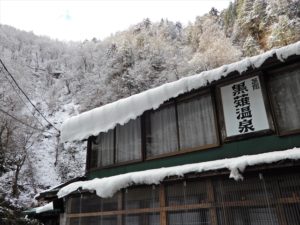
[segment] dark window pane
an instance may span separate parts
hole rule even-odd
[[[118,210],[117,195],[114,196],[110,198],[101,198],[96,195],[85,195],[81,196],[68,198],[68,208],[67,212],[70,213],[86,213],[93,212],[110,211]]]
[[[124,192],[124,209],[130,209],[137,208],[135,209],[142,208],[152,208],[159,207],[159,197],[158,188],[154,186],[147,186],[149,187],[134,188],[126,189]]]
[[[258,174],[257,177],[249,177],[251,178],[245,177],[244,181],[236,181],[232,179],[219,179],[214,182],[215,194],[216,201],[220,202],[225,201],[229,202],[232,201],[241,201],[258,200],[262,204],[267,204],[267,200],[274,198],[274,193],[270,190],[271,188],[269,183],[263,180],[259,179]]]
[[[176,120],[175,108],[174,104],[172,104],[161,108],[161,109],[149,112],[147,120],[147,126],[146,130],[147,134],[146,140],[147,148],[147,156],[149,157],[171,152],[178,150],[177,129]]]
[[[159,225],[160,223],[160,217],[158,213],[144,213],[140,214],[132,214],[126,215],[123,217],[124,223],[124,225]]]
[[[300,68],[296,69],[291,68],[287,71],[283,71],[275,75],[270,77],[269,83],[270,95],[276,118],[278,127],[281,132],[291,131],[293,130],[300,129],[300,100],[299,102],[300,96]]]
[[[167,205],[178,205],[195,204],[202,203],[206,201],[207,200],[206,183],[203,181],[192,181],[187,182],[182,182],[174,184],[170,184],[166,186],[166,199]]]
[[[208,210],[188,210],[190,211],[172,212],[168,213],[168,221],[169,221],[168,225],[205,225],[205,224],[209,225],[210,223],[209,217],[208,214]]]
[[[122,126],[118,125],[116,128],[116,161],[118,162],[122,162],[134,160],[141,159],[141,127],[140,118],[138,118],[134,120],[131,120],[126,124]]]
[[[181,149],[197,147],[213,144],[217,144],[217,135],[215,123],[215,118],[213,108],[212,100],[210,94],[206,94],[182,101],[178,103],[178,121],[179,127],[180,147]]]
[[[93,217],[89,217],[75,218],[70,220],[76,221],[76,223],[71,223],[70,225],[105,225],[116,225],[117,223],[117,216],[91,216]]]
[[[236,225],[278,225],[278,217],[277,217],[275,208],[261,207],[249,207],[247,207],[246,203],[244,207],[234,208],[229,208],[221,210],[218,210],[218,224],[223,225],[227,224]]]
[[[288,222],[288,224],[299,224],[300,222],[300,203],[296,203],[298,204],[286,204],[284,207],[285,213],[285,217]]]
[[[67,212],[70,213],[80,213],[81,209],[81,207],[80,198],[78,197],[70,197],[69,199],[68,197],[67,204]]]
[[[111,130],[106,133],[100,133],[92,142],[91,151],[92,149],[91,160],[92,168],[105,166],[113,164],[114,144],[114,130]],[[96,165],[95,161],[96,162],[98,163]]]
[[[80,225],[80,222],[81,218],[72,218],[68,219],[68,225]]]

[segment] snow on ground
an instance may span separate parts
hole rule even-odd
[[[49,135],[45,134],[44,138],[40,138],[38,142],[37,142],[32,146],[30,150],[31,150],[30,159],[32,163],[33,170],[35,174],[35,180],[39,185],[46,186],[52,186],[56,184],[60,181],[58,174],[56,172],[54,164],[55,163],[56,153],[56,138]]]
[[[61,179],[55,166],[56,158],[56,150],[58,143],[58,141],[54,134],[52,135],[45,132],[43,135],[45,137],[40,137],[38,142],[36,142],[31,148],[31,160],[33,168],[35,172],[35,179],[37,183],[42,186],[47,187],[57,185],[61,183]],[[70,114],[77,114],[77,106],[71,102],[68,104],[66,104],[61,107],[61,110],[57,111],[50,119],[53,124],[59,129],[61,124],[65,119],[69,117]],[[52,133],[57,133],[55,129],[52,129],[48,131]]]
[[[241,74],[249,68],[258,68],[268,59],[275,56],[280,60],[283,61],[288,57],[292,55],[300,55],[300,42],[296,43],[279,49],[274,49],[260,55],[245,59],[241,61],[220,67],[213,70],[203,72],[194,76],[186,77],[174,82],[165,84],[161,86],[117,101],[89,111],[73,117],[65,121],[62,126],[62,132],[61,137],[63,141],[83,140],[93,135],[97,135],[101,132],[105,132],[113,128],[118,124],[122,125],[126,123],[131,119],[134,119],[142,114],[144,111],[158,108],[161,104],[169,99],[198,88],[226,76],[235,70]]]
[[[262,164],[269,164],[288,159],[291,160],[300,160],[300,148],[295,148],[289,150],[272,152],[254,155],[247,155],[239,157],[191,164],[184,165],[165,168],[155,169],[137,172],[128,173],[115,176],[98,179],[98,178],[91,180],[72,183],[64,187],[58,192],[57,196],[61,198],[79,189],[93,191],[95,191],[98,196],[105,198],[113,196],[118,190],[122,189],[134,184],[145,184],[149,185],[154,184],[158,184],[168,177],[173,176],[182,176],[185,174],[193,172],[197,172],[197,173],[222,169],[228,169],[230,172],[230,177],[236,180],[243,179],[242,173],[247,166],[252,166]]]

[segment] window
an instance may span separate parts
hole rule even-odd
[[[175,211],[171,210],[168,213],[168,217],[169,225],[182,225],[205,224],[210,224],[209,222],[208,209],[197,209],[197,205],[207,201],[207,193],[206,186],[207,186],[205,181],[194,181],[192,182],[186,181],[178,183],[173,183],[166,185],[165,189],[166,193],[166,202],[167,206],[172,206],[176,208],[176,206],[183,207],[184,210],[179,211]],[[185,210],[184,207],[188,205],[195,205],[194,209],[189,209],[187,206]]]
[[[86,194],[77,197],[73,197],[68,200],[69,205],[68,208],[68,213],[72,214],[75,213],[84,213],[101,211],[113,211],[118,209],[118,206],[117,195],[114,196],[110,198],[106,198],[104,199],[97,196],[97,195]]]
[[[286,68],[273,72],[274,75],[270,76],[268,81],[268,85],[270,93],[270,97],[274,111],[278,129],[280,134],[286,134],[297,131],[300,131],[300,77],[300,68]]]
[[[173,153],[183,151],[213,147],[218,145],[218,140],[214,109],[211,94],[207,92],[195,95],[191,97],[187,97],[180,99],[176,99],[176,102],[170,102],[156,110],[151,111],[146,114],[146,139],[147,157],[149,158],[168,153]]]
[[[146,131],[147,132],[146,136],[147,156],[149,157],[171,152],[173,151],[177,151],[178,147],[177,133],[176,116],[175,108],[174,104],[169,104],[157,110],[148,113]]]
[[[123,125],[124,126],[118,125],[116,128],[116,163],[130,161],[140,159],[141,157],[141,125],[140,118],[135,119],[137,120],[130,120],[127,124]]]
[[[115,216],[95,216],[93,217],[75,218],[71,218],[69,221],[68,225],[116,225],[117,223],[117,217]]]
[[[160,225],[159,198],[159,187],[154,186],[147,186],[130,188],[123,190],[116,194],[111,198],[106,198],[104,199],[94,195],[86,193],[72,197],[67,199],[67,225],[117,225],[115,224],[124,225]]]
[[[91,168],[94,168],[101,167],[113,164],[114,160],[114,130],[110,130],[106,133],[101,133],[96,137],[92,140],[91,153]]]
[[[276,193],[277,189],[277,177],[273,176],[274,177],[265,176],[262,174],[256,174],[258,175],[247,178],[241,182],[237,182],[233,180],[227,179],[222,180],[220,179],[214,181],[213,185],[215,189],[215,199],[221,207],[217,209],[219,224],[227,224],[230,220],[230,224],[236,225],[253,224],[279,225],[279,218],[277,217],[276,210],[275,200],[279,197]],[[277,209],[282,206],[277,205]]]
[[[91,139],[90,160],[90,168],[98,168],[107,166],[112,165],[118,163],[127,162],[141,159],[141,123],[140,118],[130,121],[124,125],[117,125],[116,128],[105,133],[100,133],[98,136]]]
[[[196,225],[200,224],[213,225],[238,225],[261,224],[268,225],[291,224],[300,224],[300,216],[299,212],[300,208],[300,177],[298,167],[284,171],[282,167],[272,174],[255,172],[251,172],[251,174],[244,173],[244,181],[235,181],[227,177],[229,175],[200,178],[189,180],[188,178],[184,181],[181,180],[164,183],[158,186],[146,186],[132,187],[124,189],[111,198],[103,199],[89,193],[85,193],[67,199],[67,225],[138,225]]]
[[[185,182],[175,183],[166,186],[167,205],[169,206],[180,205],[192,204],[196,204],[207,201],[206,184],[204,181],[199,181],[189,182],[183,181]]]
[[[160,223],[159,218],[159,214],[157,213],[141,213],[139,214],[130,214],[123,217],[124,225],[159,225]]]
[[[199,225],[197,224],[209,225],[211,224],[209,220],[208,211],[209,210],[202,210],[196,209],[198,210],[188,210],[176,212],[172,212],[168,213],[168,221],[169,221],[168,225]]]
[[[144,152],[146,159],[149,159],[178,153],[202,149],[206,148],[215,147],[219,144],[214,106],[210,92],[206,91],[195,95],[184,96],[172,101],[166,103],[157,109],[145,112],[142,116],[130,121],[123,125],[117,125],[115,129],[111,130],[106,133],[101,133],[96,137],[90,139],[89,169],[103,167],[128,162],[132,162],[142,160]]]
[[[177,106],[178,112],[179,140],[180,138],[180,149],[185,149],[192,148],[214,144],[218,143],[216,129],[215,118],[211,96],[208,92],[207,94],[199,95],[195,97],[179,102]]]
[[[159,214],[156,209],[159,207],[159,201],[158,188],[155,186],[147,186],[145,187],[131,188],[124,190],[124,201],[123,199],[124,210],[128,210],[127,214],[123,216],[124,225],[159,225]],[[154,210],[150,213],[146,213],[141,210],[139,214],[133,210],[144,209],[148,211],[152,208]],[[133,213],[129,213],[131,209]]]
[[[124,209],[131,209],[148,208],[152,208],[159,207],[159,205],[158,188],[154,186],[145,186],[147,187],[126,189],[124,195]]]

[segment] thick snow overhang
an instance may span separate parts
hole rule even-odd
[[[85,175],[80,177],[77,177],[67,181],[67,182],[59,184],[41,192],[34,196],[34,200],[35,199],[39,201],[41,200],[46,201],[52,201],[56,199],[57,199],[57,192],[62,188],[72,183],[79,181],[85,181],[86,179]]]
[[[228,75],[233,72],[237,72],[241,74],[251,68],[253,69],[258,68],[267,60],[274,57],[283,62],[289,57],[295,55],[300,55],[300,42],[295,43],[278,49],[274,49],[260,55],[249,58],[246,58],[238,62],[223,66],[209,71],[205,71],[199,74],[183,78],[177,81],[165,84],[161,86],[143,92],[94,109],[73,117],[65,121],[62,126],[61,135],[61,139],[63,142],[68,141],[81,140],[86,139],[90,136],[96,136],[101,132],[105,132],[113,128],[118,124],[122,125],[126,123],[131,119],[134,119],[143,114],[145,111],[158,108],[164,102],[179,95],[199,88]]]
[[[47,204],[46,205],[34,208],[29,209],[25,211],[23,211],[23,214],[30,216],[33,216],[38,214],[47,213],[56,213],[56,211],[55,211],[53,202],[51,202]]]
[[[37,214],[50,211],[54,210],[53,202],[51,202],[43,206],[35,208],[35,210]]]
[[[230,178],[237,180],[244,178],[241,173],[249,166],[254,166],[258,165],[275,163],[284,160],[300,160],[300,148],[295,148],[289,150],[272,152],[254,155],[247,155],[239,157],[205,162],[184,165],[165,168],[155,169],[137,172],[133,172],[110,177],[102,178],[101,179],[97,178],[87,181],[83,181],[72,183],[60,189],[57,194],[58,198],[62,198],[78,190],[96,192],[97,195],[103,198],[111,197],[118,191],[129,186],[134,185],[145,184],[149,185],[154,184],[158,184],[168,177],[177,176],[183,176],[190,173],[201,173],[209,171],[214,171],[224,169],[228,169],[230,172]]]

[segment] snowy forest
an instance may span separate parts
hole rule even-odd
[[[103,40],[95,38],[81,42],[62,42],[45,37],[37,36],[31,32],[22,31],[6,25],[0,25],[0,184],[0,219],[16,220],[18,211],[37,205],[33,198],[37,193],[50,187],[84,174],[86,146],[83,142],[61,143],[59,137],[60,124],[71,116],[166,83],[240,60],[244,58],[262,53],[270,49],[283,46],[300,40],[300,0],[236,0],[220,13],[214,7],[206,15],[197,17],[194,22],[184,26],[179,22],[162,19],[156,22],[146,18],[140,22]],[[27,224],[31,222],[20,219],[13,224]]]

